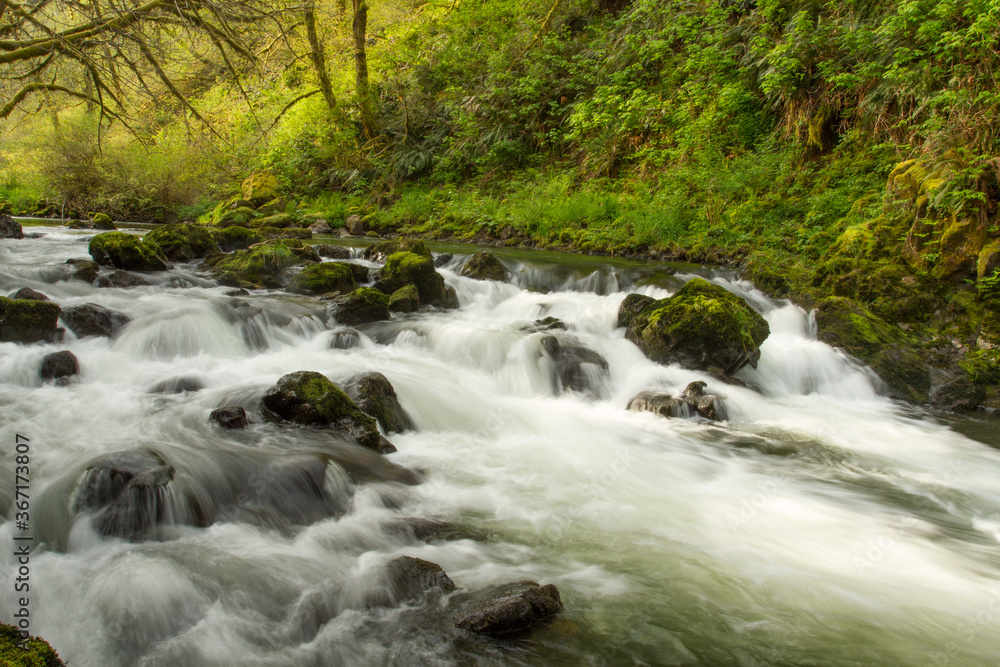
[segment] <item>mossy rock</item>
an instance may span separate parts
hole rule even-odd
[[[943,279],[953,276],[965,277],[975,275],[977,271],[978,259],[986,241],[987,226],[970,219],[962,219],[954,218],[945,227],[942,233],[939,248],[939,260],[933,270],[935,277]]]
[[[214,222],[215,226],[219,227],[240,226],[246,227],[250,221],[255,217],[255,211],[247,207],[240,207],[238,208],[222,212]]]
[[[237,251],[216,263],[213,269],[217,276],[227,279],[225,284],[231,284],[236,280],[235,286],[243,286],[243,283],[271,288],[277,288],[283,285],[281,278],[285,270],[304,261],[295,251],[300,248],[289,247],[290,241],[275,241],[261,244],[247,250]]]
[[[400,404],[396,393],[390,381],[381,373],[370,372],[355,376],[348,380],[344,388],[359,409],[377,420],[387,433],[400,433],[414,428],[412,420]]]
[[[265,240],[265,236],[258,231],[253,230],[240,226],[231,226],[223,229],[211,230],[210,234],[220,250],[224,252],[231,252],[237,250],[244,250]]]
[[[291,239],[308,240],[312,238],[313,234],[311,230],[306,228],[290,228],[260,227],[255,230],[269,240],[278,240]]]
[[[288,200],[283,197],[277,197],[258,207],[257,212],[261,215],[266,216],[270,216],[275,214],[284,212],[288,204]]]
[[[649,358],[660,363],[677,363],[685,367],[706,370],[716,370],[726,375],[734,373],[746,364],[755,366],[760,353],[759,348],[770,333],[768,323],[739,297],[718,286],[696,277],[688,282],[674,296],[649,304],[635,317],[626,332],[626,337],[638,345]]]
[[[322,427],[338,427],[347,429],[362,445],[384,453],[395,451],[394,447],[378,433],[375,419],[360,410],[348,395],[322,374],[310,371],[299,371],[284,376],[266,393],[261,402],[262,413],[267,420],[275,422],[289,422],[307,426]]]
[[[269,216],[258,218],[248,225],[252,228],[257,228],[266,227],[280,229],[295,227],[301,220],[295,215],[284,213],[278,213]]]
[[[341,263],[331,262],[326,262],[305,267],[292,281],[288,288],[292,291],[304,294],[323,294],[331,292],[347,293],[357,289],[357,284],[350,268]]]
[[[505,267],[492,253],[483,251],[473,254],[466,262],[461,270],[461,275],[467,277],[482,280],[505,281],[507,277],[507,271]]]
[[[432,259],[432,255],[430,250],[422,240],[402,237],[379,242],[367,247],[364,252],[365,259],[376,262],[382,262],[387,261],[388,257],[394,254],[405,251],[409,252]]]
[[[1000,239],[995,239],[985,244],[977,259],[977,277],[979,281],[992,277],[1000,267]]]
[[[37,636],[29,636],[23,640],[17,627],[0,623],[0,664],[4,667],[64,667],[65,663],[60,659],[57,652],[43,639]]]
[[[58,305],[49,301],[44,301],[20,299],[16,300],[0,297],[0,342],[32,343],[44,341],[50,342],[59,339],[61,332],[57,326],[61,311]]]
[[[92,228],[95,229],[107,231],[115,231],[117,229],[113,222],[112,218],[106,214],[101,212],[92,214]]]
[[[91,239],[88,248],[92,257],[98,264],[128,271],[161,271],[167,269],[166,261],[159,253],[155,246],[146,245],[136,236],[118,231],[98,234]]]
[[[355,290],[349,294],[338,297],[331,303],[330,310],[332,315],[338,323],[349,325],[355,325],[378,321],[390,320],[389,303],[389,297],[377,289],[363,287]]]
[[[408,285],[393,292],[389,298],[388,307],[390,312],[396,312],[407,313],[414,312],[420,308],[420,301],[419,294],[415,286]]]
[[[259,172],[253,174],[243,181],[240,189],[244,199],[252,202],[256,207],[276,199],[279,195],[277,189],[279,185],[279,181],[275,175],[267,172]]]
[[[219,246],[209,231],[204,227],[192,224],[179,224],[175,223],[163,225],[150,231],[143,240],[144,244],[155,248],[168,259],[174,261],[188,261],[203,257],[219,250]]]
[[[626,296],[620,305],[618,313],[617,326],[627,328],[641,311],[651,304],[655,303],[655,299],[651,297],[633,293]]]
[[[452,307],[446,294],[444,279],[436,270],[431,257],[407,251],[394,253],[387,258],[385,265],[378,273],[377,287],[387,294],[391,294],[399,289],[408,285],[415,285],[422,304],[446,307]]]
[[[75,280],[80,280],[89,284],[93,283],[97,279],[99,271],[99,267],[97,263],[91,260],[83,259],[70,259],[65,262],[72,267],[72,273],[71,278]]]

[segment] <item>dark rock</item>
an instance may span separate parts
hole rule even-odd
[[[664,393],[649,391],[641,392],[629,402],[627,409],[633,411],[643,411],[652,412],[668,418],[686,418],[695,414],[712,421],[718,421],[725,418],[725,412],[721,399],[717,396],[703,393],[707,383],[700,381],[695,381],[688,384],[680,397],[674,397]]]
[[[594,397],[599,396],[603,386],[609,378],[608,362],[597,353],[585,347],[571,343],[562,342],[554,336],[548,335],[541,339],[540,344],[544,353],[548,356],[553,368],[553,391],[557,394],[567,390],[575,391]]]
[[[694,278],[683,286],[675,295],[646,306],[631,320],[625,336],[638,346],[650,359],[663,364],[677,363],[685,367],[706,370],[715,368],[729,376],[747,364],[755,366],[760,353],[759,348],[769,334],[769,327],[766,321],[739,297],[718,286],[699,278]]]
[[[175,377],[159,382],[149,389],[149,393],[168,394],[177,394],[189,392],[197,392],[204,388],[204,384],[200,379],[193,377]]]
[[[968,410],[974,410],[980,405],[985,397],[985,392],[983,388],[973,382],[966,372],[956,372],[943,382],[936,385],[930,390],[929,401],[932,406],[939,409],[951,411]]]
[[[345,295],[336,297],[329,306],[330,315],[339,323],[349,325],[355,325],[378,321],[390,320],[389,306],[389,297],[376,289],[363,287]]]
[[[369,282],[370,270],[369,268],[360,264],[352,262],[344,262],[343,266],[348,267],[351,271],[355,280],[359,283],[365,283]]]
[[[24,300],[47,301],[51,301],[46,295],[29,288],[21,288],[9,296],[10,299],[15,300]]]
[[[89,245],[89,252],[96,263],[118,269],[137,271],[161,271],[167,269],[166,261],[160,254],[157,247],[150,245],[144,245],[138,237],[124,232],[115,231],[102,233],[91,238]]]
[[[245,296],[249,296],[250,292],[246,289],[238,288],[239,289],[234,289],[226,291],[225,294],[227,296],[234,297]]]
[[[100,288],[126,288],[146,286],[151,284],[147,279],[142,276],[122,270],[116,270],[111,274],[107,274],[99,276],[96,281],[96,286]]]
[[[353,236],[363,236],[367,231],[367,226],[361,217],[356,214],[351,214],[345,220],[345,229]]]
[[[65,264],[71,265],[73,269],[72,279],[79,280],[91,284],[97,279],[99,270],[98,264],[92,260],[82,259],[68,259]]]
[[[389,562],[386,567],[386,576],[393,601],[397,603],[421,598],[426,592],[435,589],[445,593],[453,592],[456,588],[455,584],[439,565],[425,560],[407,556],[402,556]]]
[[[360,335],[358,331],[351,329],[347,329],[335,332],[332,338],[330,347],[333,349],[351,349],[360,346]]]
[[[619,308],[617,322],[617,326],[627,328],[639,313],[647,307],[657,302],[651,297],[633,293],[626,296]]]
[[[23,239],[24,237],[22,226],[7,214],[0,214],[0,238],[4,238]]]
[[[99,336],[114,337],[131,319],[121,313],[110,310],[97,304],[89,303],[68,308],[62,312],[62,320],[70,330],[80,338],[88,336]]]
[[[143,240],[143,244],[157,251],[171,261],[190,261],[198,258],[202,258],[211,253],[219,251],[219,245],[208,230],[204,227],[192,224],[168,224],[156,228],[150,231]]]
[[[0,342],[33,343],[43,341],[51,342],[61,339],[63,331],[56,326],[62,309],[53,302],[21,299],[15,300],[0,297]]]
[[[472,633],[494,636],[503,636],[526,631],[540,624],[563,609],[559,593],[554,585],[541,586],[533,582],[519,582],[510,584],[495,586],[476,594],[459,608],[455,623],[457,627]]]
[[[529,325],[524,326],[522,330],[533,333],[558,330],[566,330],[567,328],[566,324],[557,318],[549,316],[538,320]]]
[[[397,290],[391,294],[388,305],[390,312],[396,312],[407,313],[414,312],[420,308],[420,301],[419,294],[415,286],[408,285]]]
[[[344,260],[351,259],[352,255],[351,251],[345,247],[328,244],[319,244],[314,246],[319,256],[324,258]]]
[[[211,412],[210,419],[226,429],[242,429],[248,427],[248,417],[244,408],[240,406],[231,406],[216,409]]]
[[[461,275],[472,278],[482,280],[505,281],[507,277],[507,271],[503,264],[492,253],[486,252],[478,252],[471,256],[466,262],[461,270]]]
[[[295,292],[303,294],[323,294],[333,292],[348,293],[358,288],[357,284],[350,268],[346,264],[335,262],[325,262],[308,266],[295,276],[289,286],[289,290]]]
[[[386,432],[403,432],[414,428],[411,418],[402,407],[394,389],[390,382],[383,374],[375,372],[369,372],[354,376],[345,383],[344,388],[347,394],[362,411],[376,419]]]
[[[402,237],[390,239],[376,243],[366,248],[364,252],[364,258],[374,262],[385,262],[389,256],[401,252],[410,252],[427,258],[432,260],[432,255],[430,250],[422,240]]]
[[[408,285],[414,285],[417,289],[421,304],[448,308],[457,306],[457,298],[452,290],[449,294],[442,276],[435,270],[433,262],[429,256],[419,255],[412,252],[404,251],[388,256],[385,265],[379,272],[376,287],[388,295]]]
[[[453,253],[441,253],[434,256],[434,260],[435,266],[439,268],[447,265],[453,258]]]
[[[309,226],[309,230],[315,235],[334,235],[334,230],[325,219],[319,219]]]
[[[72,352],[65,350],[47,355],[43,358],[40,370],[40,376],[42,380],[64,380],[79,373],[79,362]]]

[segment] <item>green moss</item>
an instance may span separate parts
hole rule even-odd
[[[92,216],[92,228],[96,229],[109,231],[112,230],[117,230],[112,219],[109,215],[102,213],[94,213]]]
[[[487,252],[480,252],[474,254],[470,257],[462,268],[461,275],[482,280],[504,281],[507,275],[507,271],[503,264],[491,253]]]
[[[337,321],[343,324],[353,325],[390,319],[389,308],[389,297],[377,289],[363,287],[355,290],[349,294],[337,298],[333,305],[333,312]]]
[[[255,230],[269,239],[311,239],[313,235],[311,230],[306,228],[290,228],[260,227]]]
[[[427,256],[404,251],[395,253],[387,258],[385,265],[378,273],[379,281],[386,292],[391,294],[397,290],[408,285],[416,286],[421,303],[433,305],[441,301],[444,290],[444,279],[436,270],[432,259]]]
[[[214,222],[215,226],[226,227],[235,225],[246,226],[255,216],[255,211],[247,207],[240,207],[235,209],[221,212]]]
[[[967,371],[974,382],[981,385],[993,385],[1000,384],[1000,349],[985,349],[969,352],[959,364],[963,369]]]
[[[248,225],[252,228],[268,227],[281,229],[293,227],[299,222],[299,218],[295,215],[284,213],[279,213],[256,219]]]
[[[821,300],[817,306],[816,315],[817,326],[820,339],[830,344],[843,349],[862,360],[869,361],[886,346],[899,344],[907,339],[902,330],[880,319],[850,299],[835,296]]]
[[[144,245],[138,237],[124,232],[115,231],[98,234],[90,240],[88,250],[94,260],[99,264],[119,269],[137,271],[155,271],[166,270],[167,266],[165,260],[154,246]]]
[[[308,294],[322,294],[332,292],[346,293],[358,288],[352,270],[343,264],[334,262],[325,262],[308,266],[301,271],[293,280],[289,287],[293,291]]]
[[[266,287],[281,287],[279,276],[284,270],[302,261],[285,240],[265,243],[248,250],[238,251],[218,262],[213,269],[218,275],[229,274],[236,277],[239,281]]]
[[[381,261],[394,254],[405,251],[431,259],[432,255],[430,250],[422,240],[402,237],[387,240],[376,243],[366,248],[364,254],[365,258],[374,261]]]
[[[277,177],[273,174],[266,172],[258,172],[250,176],[243,182],[241,187],[243,198],[251,201],[258,205],[271,201],[280,196],[277,190],[279,183]]]
[[[264,241],[265,237],[262,233],[240,226],[231,226],[223,229],[211,230],[211,235],[220,249],[226,252],[230,252],[236,250],[245,250],[250,246]]]
[[[205,256],[210,253],[218,251],[219,247],[212,235],[207,229],[199,225],[187,224],[167,224],[152,230],[143,238],[143,243],[149,246],[155,251],[174,261],[187,261]]]
[[[0,664],[4,667],[64,667],[64,663],[59,657],[57,653],[45,640],[37,636],[29,637],[22,645],[21,637],[17,628],[0,622]]]
[[[61,310],[59,306],[53,302],[22,299],[12,300],[5,297],[0,297],[0,341],[11,342],[30,343],[51,340],[55,333]]]
[[[407,285],[397,290],[391,294],[388,303],[388,307],[391,312],[414,312],[420,308],[420,301],[419,294],[416,287],[412,285]]]

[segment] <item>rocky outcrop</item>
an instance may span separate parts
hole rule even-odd
[[[202,226],[191,224],[167,224],[150,231],[143,240],[143,244],[157,251],[169,260],[184,262],[204,257],[211,253],[219,251],[219,246],[209,231]]]
[[[411,418],[402,407],[391,383],[383,374],[375,372],[369,372],[354,376],[345,383],[344,389],[360,410],[375,418],[387,433],[403,432],[414,428]]]
[[[356,325],[378,321],[390,320],[389,305],[389,297],[376,289],[363,287],[355,290],[351,293],[334,298],[328,308],[328,312],[338,323],[348,325]]]
[[[455,624],[458,628],[476,634],[503,636],[525,632],[543,623],[564,608],[557,588],[552,584],[541,586],[535,582],[525,581],[491,587],[474,595],[457,610]]]
[[[94,261],[101,265],[123,270],[134,271],[160,271],[168,269],[165,260],[154,247],[143,244],[137,236],[116,231],[99,234],[90,239],[89,251]]]
[[[223,428],[228,429],[242,429],[247,427],[249,423],[247,414],[244,408],[240,406],[231,406],[215,409],[210,414],[210,420],[218,424]]]
[[[770,333],[767,322],[739,297],[718,286],[695,277],[672,296],[648,305],[633,317],[626,331],[626,337],[638,346],[650,359],[663,364],[677,363],[682,366],[729,376],[747,364],[755,367],[761,345]]]
[[[344,294],[351,292],[357,288],[357,283],[350,268],[343,263],[331,262],[325,262],[308,266],[295,276],[289,286],[289,290],[297,293],[318,295],[333,292],[338,292]]]
[[[98,336],[113,337],[117,335],[124,326],[130,322],[130,318],[123,314],[106,308],[97,304],[90,303],[68,308],[63,311],[61,318],[65,324],[77,337]]]
[[[77,357],[71,352],[65,350],[47,355],[42,359],[39,374],[43,381],[54,380],[61,384],[66,384],[68,378],[79,374],[79,363]]]
[[[642,412],[652,412],[668,418],[686,418],[696,414],[711,421],[718,421],[724,418],[725,412],[721,399],[717,396],[703,393],[707,383],[699,381],[689,383],[679,398],[660,392],[646,391],[639,394],[630,401],[627,410]]]
[[[507,279],[507,269],[492,253],[483,251],[473,254],[466,262],[461,270],[461,275],[467,277],[481,280],[504,281]]]
[[[0,214],[0,239],[4,238],[23,239],[24,237],[22,226],[7,214]]]
[[[0,341],[22,343],[50,342],[61,339],[63,332],[57,325],[61,310],[57,304],[47,301],[25,300],[12,300],[0,296]]]
[[[553,373],[552,381],[553,392],[557,394],[570,390],[596,398],[600,396],[601,392],[609,377],[609,367],[607,361],[596,352],[573,342],[558,339],[550,334],[541,338],[540,345],[544,355],[549,359]]]

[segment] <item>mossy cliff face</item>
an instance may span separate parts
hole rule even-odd
[[[91,239],[88,247],[90,255],[99,264],[117,269],[132,271],[161,271],[167,269],[167,264],[155,246],[145,245],[138,237],[122,232],[117,231],[98,234]]]
[[[143,240],[143,244],[155,249],[169,260],[176,261],[187,261],[204,257],[210,253],[219,251],[219,246],[207,229],[198,225],[188,224],[168,224],[150,231]]]
[[[306,294],[323,294],[333,292],[347,293],[356,289],[357,285],[352,270],[343,264],[332,262],[328,262],[305,267],[294,279],[289,286],[290,290]]]
[[[759,356],[759,348],[770,333],[767,322],[740,298],[724,289],[699,278],[695,278],[687,283],[673,296],[648,305],[632,319],[626,333],[627,338],[639,346],[650,359],[664,364],[677,363],[685,367],[720,372],[729,376],[748,363],[754,367]]]
[[[55,340],[59,335],[57,325],[61,310],[57,304],[47,301],[21,299],[13,300],[0,296],[0,341],[7,342],[30,343]]]

